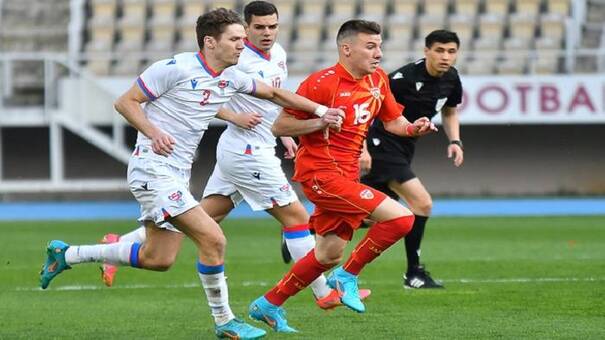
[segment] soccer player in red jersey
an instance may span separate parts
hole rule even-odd
[[[339,59],[336,65],[310,75],[300,86],[297,93],[319,103],[341,109],[345,112],[344,120],[329,125],[324,121],[302,111],[285,109],[274,123],[272,130],[275,135],[300,136],[300,146],[296,159],[294,180],[301,183],[306,196],[316,207],[309,223],[316,233],[316,247],[296,263],[277,285],[250,304],[250,317],[266,323],[278,332],[296,332],[287,324],[281,304],[304,288],[322,273],[337,265],[342,260],[344,248],[351,239],[354,232],[366,217],[376,222],[357,246],[343,266],[334,270],[328,279],[328,285],[338,290],[343,304],[357,312],[363,313],[366,309],[359,296],[357,278],[363,267],[407,234],[412,227],[414,216],[408,209],[379,191],[359,183],[359,158],[369,126],[376,117],[383,121],[386,131],[401,136],[420,136],[437,130],[426,118],[421,118],[412,123],[408,122],[402,114],[404,108],[396,102],[390,90],[388,76],[379,66],[382,57],[380,27],[377,23],[363,20],[349,20],[341,26],[337,35]]]

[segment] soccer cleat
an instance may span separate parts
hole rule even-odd
[[[320,299],[316,299],[316,303],[318,307],[325,310],[329,310],[343,305],[340,300],[340,295],[337,290],[331,290],[328,295]],[[363,300],[367,298],[371,294],[371,290],[367,289],[360,289],[359,292],[360,299]]]
[[[100,266],[101,274],[101,278],[104,283],[107,287],[111,287],[113,283],[115,275],[118,269],[118,267],[114,265],[105,262]],[[119,241],[119,235],[115,234],[109,233],[102,238],[101,243],[108,244],[115,243]]]
[[[337,267],[330,275],[327,279],[328,286],[338,291],[342,304],[359,313],[365,312],[365,307],[360,298],[360,293],[358,287],[358,280],[357,276],[347,272],[341,267]]]
[[[287,245],[286,241],[284,237],[282,237],[281,248],[281,253],[283,261],[287,264],[291,262],[292,258],[288,248]]]
[[[266,335],[266,331],[260,329],[248,324],[242,320],[236,318],[231,320],[227,323],[223,325],[219,326],[215,326],[215,332],[216,336],[220,339],[236,339],[241,340],[256,339],[260,339]]]
[[[47,258],[44,264],[40,273],[40,284],[42,289],[46,289],[50,283],[51,280],[63,271],[67,269],[72,269],[67,264],[65,260],[65,252],[69,247],[69,245],[62,241],[58,240],[50,241],[47,247]]]
[[[285,309],[278,306],[271,304],[263,295],[250,304],[249,309],[249,317],[255,320],[263,322],[270,326],[274,330],[277,332],[290,333],[295,333],[298,331],[287,324]]]
[[[404,282],[404,287],[408,289],[417,289],[440,288],[445,288],[441,282],[433,280],[429,272],[424,269],[424,266],[420,265],[415,267],[410,270],[403,276]]]

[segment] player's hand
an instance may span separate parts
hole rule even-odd
[[[162,131],[159,131],[153,135],[149,136],[152,142],[152,151],[157,154],[162,155],[167,157],[173,152],[174,146],[176,142],[174,138],[168,134]]]
[[[282,143],[286,151],[285,150],[284,157],[286,159],[294,159],[297,151],[298,149],[298,145],[297,145],[295,140],[291,137],[280,137]]]
[[[244,129],[248,129],[248,130],[252,129],[256,126],[261,123],[263,115],[256,113],[250,113],[245,112],[237,114],[233,122],[235,124],[239,127]]]
[[[372,158],[366,148],[362,148],[362,152],[361,152],[359,160],[360,170],[362,175],[369,173],[371,169],[372,163]]]
[[[412,126],[411,124],[412,128],[408,129],[406,129],[407,131],[412,130],[411,133],[412,132],[410,136],[415,137],[423,136],[424,135],[438,131],[438,130],[434,124],[426,117],[422,117],[413,122]]]
[[[343,110],[334,108],[330,108],[320,119],[323,126],[325,127],[324,132],[324,138],[328,140],[329,134],[330,129],[337,131],[338,133],[341,129],[342,123],[344,122],[345,114]]]
[[[458,167],[462,164],[464,159],[463,156],[464,151],[463,150],[459,145],[455,144],[450,144],[447,149],[447,155],[450,160],[453,156],[453,161],[455,166]]]

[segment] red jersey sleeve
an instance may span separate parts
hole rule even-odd
[[[405,107],[397,102],[394,97],[391,91],[389,83],[388,77],[384,71],[378,70],[381,79],[380,83],[385,95],[384,100],[379,113],[378,117],[381,121],[386,122],[394,120],[400,117]]]
[[[326,86],[327,81],[321,80],[318,76],[319,72],[311,75],[301,83],[296,93],[297,94],[317,103],[331,108],[330,96],[331,92],[329,86]],[[284,108],[285,112],[294,116],[298,119],[305,120],[317,117],[312,113],[289,108]]]

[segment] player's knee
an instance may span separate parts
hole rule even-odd
[[[316,252],[316,257],[318,262],[324,266],[331,268],[339,264],[342,260],[343,256],[342,254],[329,253],[325,253],[317,254]]]
[[[418,209],[421,215],[422,214],[424,216],[428,216],[431,214],[432,210],[433,204],[432,200],[430,196],[428,196],[421,201]]]

